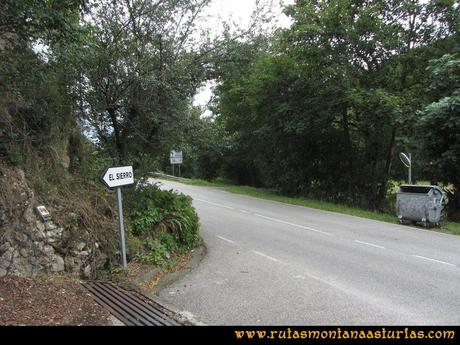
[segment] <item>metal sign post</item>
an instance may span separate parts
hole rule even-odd
[[[179,178],[181,174],[180,171],[180,165],[182,164],[183,160],[183,156],[182,151],[178,151],[172,150],[170,153],[170,163],[172,166],[173,176],[175,176],[174,169],[175,171],[174,167],[177,163],[178,166]]]
[[[125,241],[124,228],[123,217],[122,198],[121,187],[117,187],[116,190],[117,214],[118,212],[118,221],[120,237],[120,246],[121,250],[122,262],[123,267],[127,267],[126,250]]]
[[[119,230],[120,236],[120,246],[122,259],[122,263],[123,267],[127,267],[126,251],[125,238],[123,218],[122,197],[121,188],[122,186],[129,185],[134,183],[134,179],[132,166],[125,166],[121,167],[115,167],[107,168],[103,170],[100,176],[100,180],[106,187],[111,189],[116,188],[116,196],[118,219]]]

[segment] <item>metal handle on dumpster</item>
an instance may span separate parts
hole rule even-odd
[[[441,197],[439,203],[440,207],[442,205],[444,198],[444,193],[441,193]]]

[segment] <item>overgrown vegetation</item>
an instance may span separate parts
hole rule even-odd
[[[199,219],[191,203],[190,197],[170,191],[161,190],[158,186],[144,183],[140,183],[137,188],[127,193],[126,202],[130,223],[128,231],[128,243],[129,255],[138,260],[162,266],[172,257],[183,253],[194,248],[199,242]]]

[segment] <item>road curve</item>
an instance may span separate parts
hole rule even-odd
[[[206,324],[213,325],[388,325],[394,324],[415,325],[460,325],[460,237],[436,232],[254,198],[205,187],[197,187],[169,181],[161,181],[163,189],[173,189],[191,196],[201,221],[201,234],[209,251],[198,268],[159,293],[161,298]]]

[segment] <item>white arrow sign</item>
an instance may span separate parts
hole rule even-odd
[[[132,166],[123,166],[121,167],[116,167],[106,168],[102,173],[100,177],[101,182],[109,188],[119,187],[122,186],[129,185],[134,183],[134,179]]]

